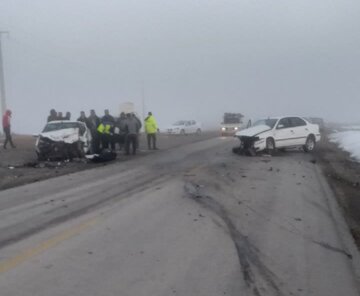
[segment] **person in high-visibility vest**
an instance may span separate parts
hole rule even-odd
[[[100,123],[97,129],[97,130],[100,135],[101,142],[102,146],[102,149],[108,149],[111,143],[111,139],[112,133],[111,131],[112,127],[110,123]]]
[[[153,115],[152,116],[152,112],[149,112],[147,117],[146,117],[144,121],[145,127],[145,131],[147,135],[148,147],[150,151],[151,147],[152,149],[157,150],[158,149],[156,145],[156,134],[158,131],[158,126],[156,121]]]

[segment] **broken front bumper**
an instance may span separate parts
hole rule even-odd
[[[233,151],[234,153],[250,155],[255,155],[257,152],[262,151],[266,149],[266,143],[265,139],[260,139],[259,137],[255,136],[237,136],[240,142],[240,144],[238,147],[234,147]]]
[[[79,141],[71,144],[63,142],[53,141],[47,138],[41,137],[37,143],[36,148],[36,152],[38,156],[39,160],[47,160],[70,159],[80,157],[78,158],[85,156],[81,148],[83,143]]]

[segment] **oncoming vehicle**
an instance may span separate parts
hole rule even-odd
[[[47,123],[42,132],[38,136],[35,146],[36,146],[36,152],[39,160],[71,159],[77,157],[82,158],[90,151],[91,141],[91,135],[90,131],[83,122],[73,121],[53,121],[48,123]]]
[[[318,141],[320,141],[321,137],[319,130],[319,126],[311,123],[301,117],[290,117],[275,117],[256,121],[252,127],[239,131],[235,135],[240,141],[240,149],[244,151],[249,151],[254,153],[266,150],[270,153],[274,152],[278,148],[285,148],[302,147],[306,153],[314,150]]]
[[[201,123],[198,122],[194,120],[181,120],[176,122],[171,126],[167,129],[168,134],[176,134],[180,135],[191,134],[201,134],[202,130],[202,128]]]
[[[244,116],[240,113],[224,113],[223,118],[223,120],[221,124],[221,135],[224,136],[233,136],[235,133],[243,128],[243,120]]]

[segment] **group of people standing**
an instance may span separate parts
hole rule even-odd
[[[139,146],[139,134],[142,127],[142,121],[133,113],[126,113],[122,112],[118,118],[113,117],[106,108],[102,117],[97,116],[95,110],[90,110],[90,115],[87,117],[84,111],[80,111],[80,117],[76,120],[86,124],[87,128],[90,130],[92,138],[92,153],[98,153],[104,149],[115,150],[117,143],[119,146],[120,150],[125,149],[125,153],[129,155],[131,150],[132,154],[135,154]],[[144,127],[148,143],[148,148],[156,150],[157,149],[156,142],[156,135],[158,131],[157,122],[150,111],[144,121]],[[53,108],[48,117],[48,122],[58,120],[72,120],[69,118],[59,119],[58,114]]]

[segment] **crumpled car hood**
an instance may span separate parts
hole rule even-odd
[[[77,128],[68,128],[70,129],[65,129],[54,131],[41,133],[39,137],[47,138],[55,142],[63,142],[69,144],[75,143],[76,142],[80,140],[79,133],[79,129]]]
[[[271,129],[269,126],[265,125],[260,125],[256,126],[241,130],[237,132],[236,132],[235,136],[239,137],[244,136],[249,136],[249,137],[258,135],[260,133],[271,130]]]

